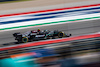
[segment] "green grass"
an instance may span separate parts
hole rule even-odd
[[[28,1],[32,1],[30,0],[17,0],[15,1],[10,1],[0,2],[0,4],[11,3],[17,2]]]

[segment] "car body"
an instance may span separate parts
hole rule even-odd
[[[33,41],[47,39],[52,39],[56,38],[69,37],[72,35],[70,34],[66,34],[65,32],[56,30],[52,31],[47,30],[43,30],[38,32],[33,30],[34,31],[28,31],[23,34],[19,33],[15,33],[12,35],[16,38],[14,39],[18,41],[18,43],[25,43],[29,41]]]

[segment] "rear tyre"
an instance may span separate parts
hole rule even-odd
[[[23,37],[22,40],[23,44],[24,43],[28,42],[28,38],[27,37]]]

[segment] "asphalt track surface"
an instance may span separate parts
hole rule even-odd
[[[38,26],[29,28],[16,30],[10,31],[0,32],[0,44],[1,48],[3,46],[9,46],[7,45],[8,43],[14,45],[12,44],[16,42],[14,39],[13,35],[12,34],[16,32],[20,32],[23,33],[27,31],[34,30],[38,29],[38,28],[42,30],[48,29],[49,30],[59,30],[63,31],[67,33],[71,33],[73,37],[74,36],[75,36],[87,34],[98,32],[100,31],[100,19],[96,20],[84,21],[73,21],[73,23],[67,23],[54,25],[44,26]]]

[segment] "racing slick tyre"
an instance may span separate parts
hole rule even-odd
[[[23,37],[22,40],[23,44],[24,43],[28,42],[28,38],[27,37]]]
[[[65,34],[63,32],[59,32],[58,35],[59,39],[60,38],[64,37]]]

